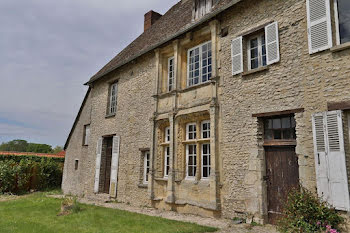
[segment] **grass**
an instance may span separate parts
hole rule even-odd
[[[181,222],[154,217],[118,210],[89,205],[80,204],[83,211],[64,216],[57,216],[60,210],[62,200],[46,197],[46,193],[35,193],[15,200],[0,202],[0,232],[19,233],[38,233],[36,232],[45,233],[65,233],[72,232],[95,233],[102,232],[100,233],[116,232],[129,233],[133,232],[138,233],[147,233],[152,232],[167,233],[174,232],[178,233],[213,232],[218,229],[202,226],[195,224]]]

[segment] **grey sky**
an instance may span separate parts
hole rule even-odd
[[[33,142],[45,143],[53,145],[63,145],[75,118],[86,90],[84,83],[136,37],[142,33],[144,13],[152,9],[162,14],[179,0],[81,0],[0,0],[0,26],[1,30],[0,43],[0,142],[21,138]]]

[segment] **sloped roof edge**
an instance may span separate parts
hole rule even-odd
[[[69,144],[69,142],[70,140],[74,130],[77,124],[80,117],[81,113],[83,109],[83,107],[84,107],[88,97],[91,90],[91,87],[89,87],[86,93],[83,101],[81,105],[78,113],[76,117],[72,127],[66,141],[64,147],[64,149],[65,151]]]
[[[197,27],[203,23],[211,19],[219,14],[224,11],[233,6],[243,0],[232,0],[231,2],[223,7],[216,9],[211,13],[204,17],[198,21],[192,24],[190,24],[183,29],[171,36],[140,52],[126,60],[110,70],[107,71],[99,75],[95,75],[87,82],[83,85],[89,85],[96,81],[102,77],[110,73],[123,66],[137,58],[149,52],[170,41],[188,32]]]

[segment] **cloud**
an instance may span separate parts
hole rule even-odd
[[[152,9],[164,14],[177,0],[166,1],[158,0],[137,1],[121,0],[62,0],[58,1],[50,0],[0,0],[0,25],[2,32],[0,43],[0,142],[18,138],[29,139],[38,142],[56,145],[63,145],[71,127],[87,89],[83,84],[119,52],[141,33],[143,29],[143,18],[145,13]]]

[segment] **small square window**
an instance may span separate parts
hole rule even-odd
[[[85,146],[89,145],[90,131],[90,125],[85,125],[84,128],[84,132],[83,145]]]
[[[76,159],[75,162],[75,170],[78,170],[79,166],[79,160]]]
[[[116,113],[117,103],[117,91],[118,93],[117,83],[113,83],[110,87],[109,99],[109,103],[108,114],[111,115],[115,114]]]
[[[174,69],[175,71],[174,61],[174,57],[172,57],[168,59],[168,90],[169,92],[173,90],[174,88],[174,77],[175,73]]]
[[[151,152],[147,151],[145,152],[144,153],[144,177],[143,181],[145,185],[146,184],[148,183],[148,176],[150,169],[150,153]]]
[[[203,121],[201,124],[201,129],[202,139],[206,139],[210,138],[210,121]]]
[[[261,33],[261,34],[249,38],[248,41],[247,45],[248,57],[248,70],[251,70],[259,68],[267,65],[266,54],[266,52],[265,33]]]

